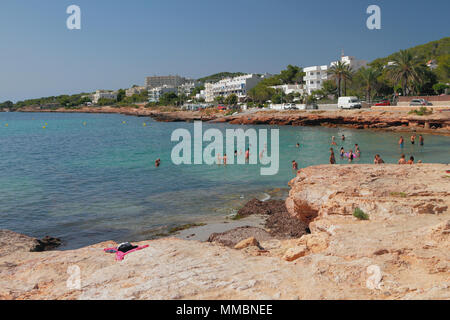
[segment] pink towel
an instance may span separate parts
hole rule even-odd
[[[117,250],[117,248],[108,248],[104,249],[105,252],[108,251],[112,250],[115,251],[116,255],[116,260],[118,261],[122,261],[127,254],[144,249],[145,248],[149,247],[149,245],[143,245],[145,246],[140,246],[136,248],[126,252],[122,252]]]

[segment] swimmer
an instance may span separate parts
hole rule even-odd
[[[407,162],[405,158],[405,156],[406,155],[402,154],[400,159],[398,160],[398,164],[404,165],[402,164],[407,164]]]
[[[292,166],[293,170],[297,170],[296,171],[298,170],[298,165],[296,161],[294,159],[292,162]]]
[[[344,134],[343,133],[341,138],[343,142],[344,140],[345,142],[345,138],[346,139]]]
[[[355,144],[355,152],[358,158],[359,157],[360,157],[361,152],[358,144]]]
[[[237,157],[238,153],[236,149],[234,152],[234,156]]]
[[[159,158],[155,160],[155,167],[159,167],[160,165],[161,160]]]
[[[341,147],[340,151],[340,155],[342,159],[343,158],[345,154],[345,151],[343,147]]]
[[[401,136],[398,143],[401,149],[402,148],[404,147],[404,138]]]
[[[333,148],[330,148],[330,159],[329,157],[330,164],[336,164],[336,162]]]
[[[414,164],[414,160],[415,160],[413,156],[411,156],[409,161],[406,163],[412,165]]]
[[[223,159],[223,163],[226,167],[227,163],[227,156],[228,155],[224,154]]]
[[[421,134],[419,137],[419,142],[420,146],[423,146],[424,144],[424,138]]]
[[[410,140],[412,145],[416,144],[415,143],[416,135],[415,134],[411,136]]]
[[[332,136],[332,143],[331,144],[333,145],[337,145],[335,141],[335,136]]]
[[[296,145],[297,148],[300,148],[300,144],[298,142]]]
[[[249,148],[248,148],[245,153],[245,160],[248,161],[249,159],[250,153],[249,152]]]

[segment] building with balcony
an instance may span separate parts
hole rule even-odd
[[[235,93],[239,99],[245,98],[247,96],[247,92],[257,85],[263,78],[255,74],[248,74],[246,75],[240,76],[232,78],[227,78],[220,81],[216,83],[209,83],[205,84],[205,92],[206,102],[213,102],[216,97],[221,96],[225,97]]]
[[[116,100],[117,98],[117,93],[115,92],[103,90],[97,90],[95,94],[93,94],[92,98],[92,102],[95,104],[97,104],[100,99],[107,99]]]
[[[177,93],[177,88],[175,87],[165,85],[160,87],[154,88],[152,88],[148,90],[148,97],[149,97],[148,101],[151,102],[158,102],[160,99],[163,94],[168,93],[174,92],[172,93]]]
[[[129,97],[133,96],[135,94],[140,94],[147,90],[147,87],[145,86],[136,86],[131,88],[130,88],[126,90],[126,96]]]
[[[145,80],[146,87],[150,89],[155,88],[166,86],[171,87],[178,87],[189,81],[185,78],[177,75],[174,76],[170,75],[168,76],[154,76],[146,77],[146,82]]]

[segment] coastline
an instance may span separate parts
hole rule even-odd
[[[401,132],[412,132],[443,135],[450,135],[450,111],[436,111],[430,115],[411,115],[406,112],[396,111],[377,111],[369,109],[358,110],[306,111],[279,111],[267,110],[244,112],[236,115],[226,116],[221,112],[207,113],[203,111],[167,111],[135,106],[137,107],[84,107],[76,109],[68,109],[62,108],[51,110],[45,110],[30,108],[22,108],[16,112],[40,112],[118,114],[141,117],[150,117],[159,122],[186,122],[201,121],[213,123],[226,123],[238,125],[259,125],[304,126],[347,127],[345,128]]]
[[[10,239],[0,238],[0,299],[286,299],[450,299],[450,280],[447,275],[450,270],[450,179],[448,164],[424,164],[420,165],[324,165],[305,168],[289,183],[291,190],[286,202],[286,208],[292,218],[309,224],[310,233],[284,240],[252,237],[241,242],[238,250],[220,242],[186,241],[172,237],[140,242],[139,245],[150,245],[145,249],[129,254],[120,262],[114,260],[114,255],[103,253],[104,248],[118,245],[110,241],[75,250],[63,251],[29,252],[29,238],[11,233]],[[81,281],[79,288],[67,287],[68,269],[71,265],[80,269]],[[357,206],[370,216],[368,220],[359,220],[352,214]]]

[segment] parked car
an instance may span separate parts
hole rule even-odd
[[[376,106],[391,106],[391,104],[390,100],[386,99],[385,99],[383,100],[382,100],[379,102],[374,105]]]
[[[224,106],[220,105],[218,106],[218,110],[223,111],[223,110],[227,110],[228,109]]]
[[[431,106],[432,104],[426,100],[424,99],[413,99],[412,101],[411,99],[410,106]]]
[[[339,97],[338,102],[338,108],[341,109],[361,109],[362,106],[360,100],[356,97]]]

